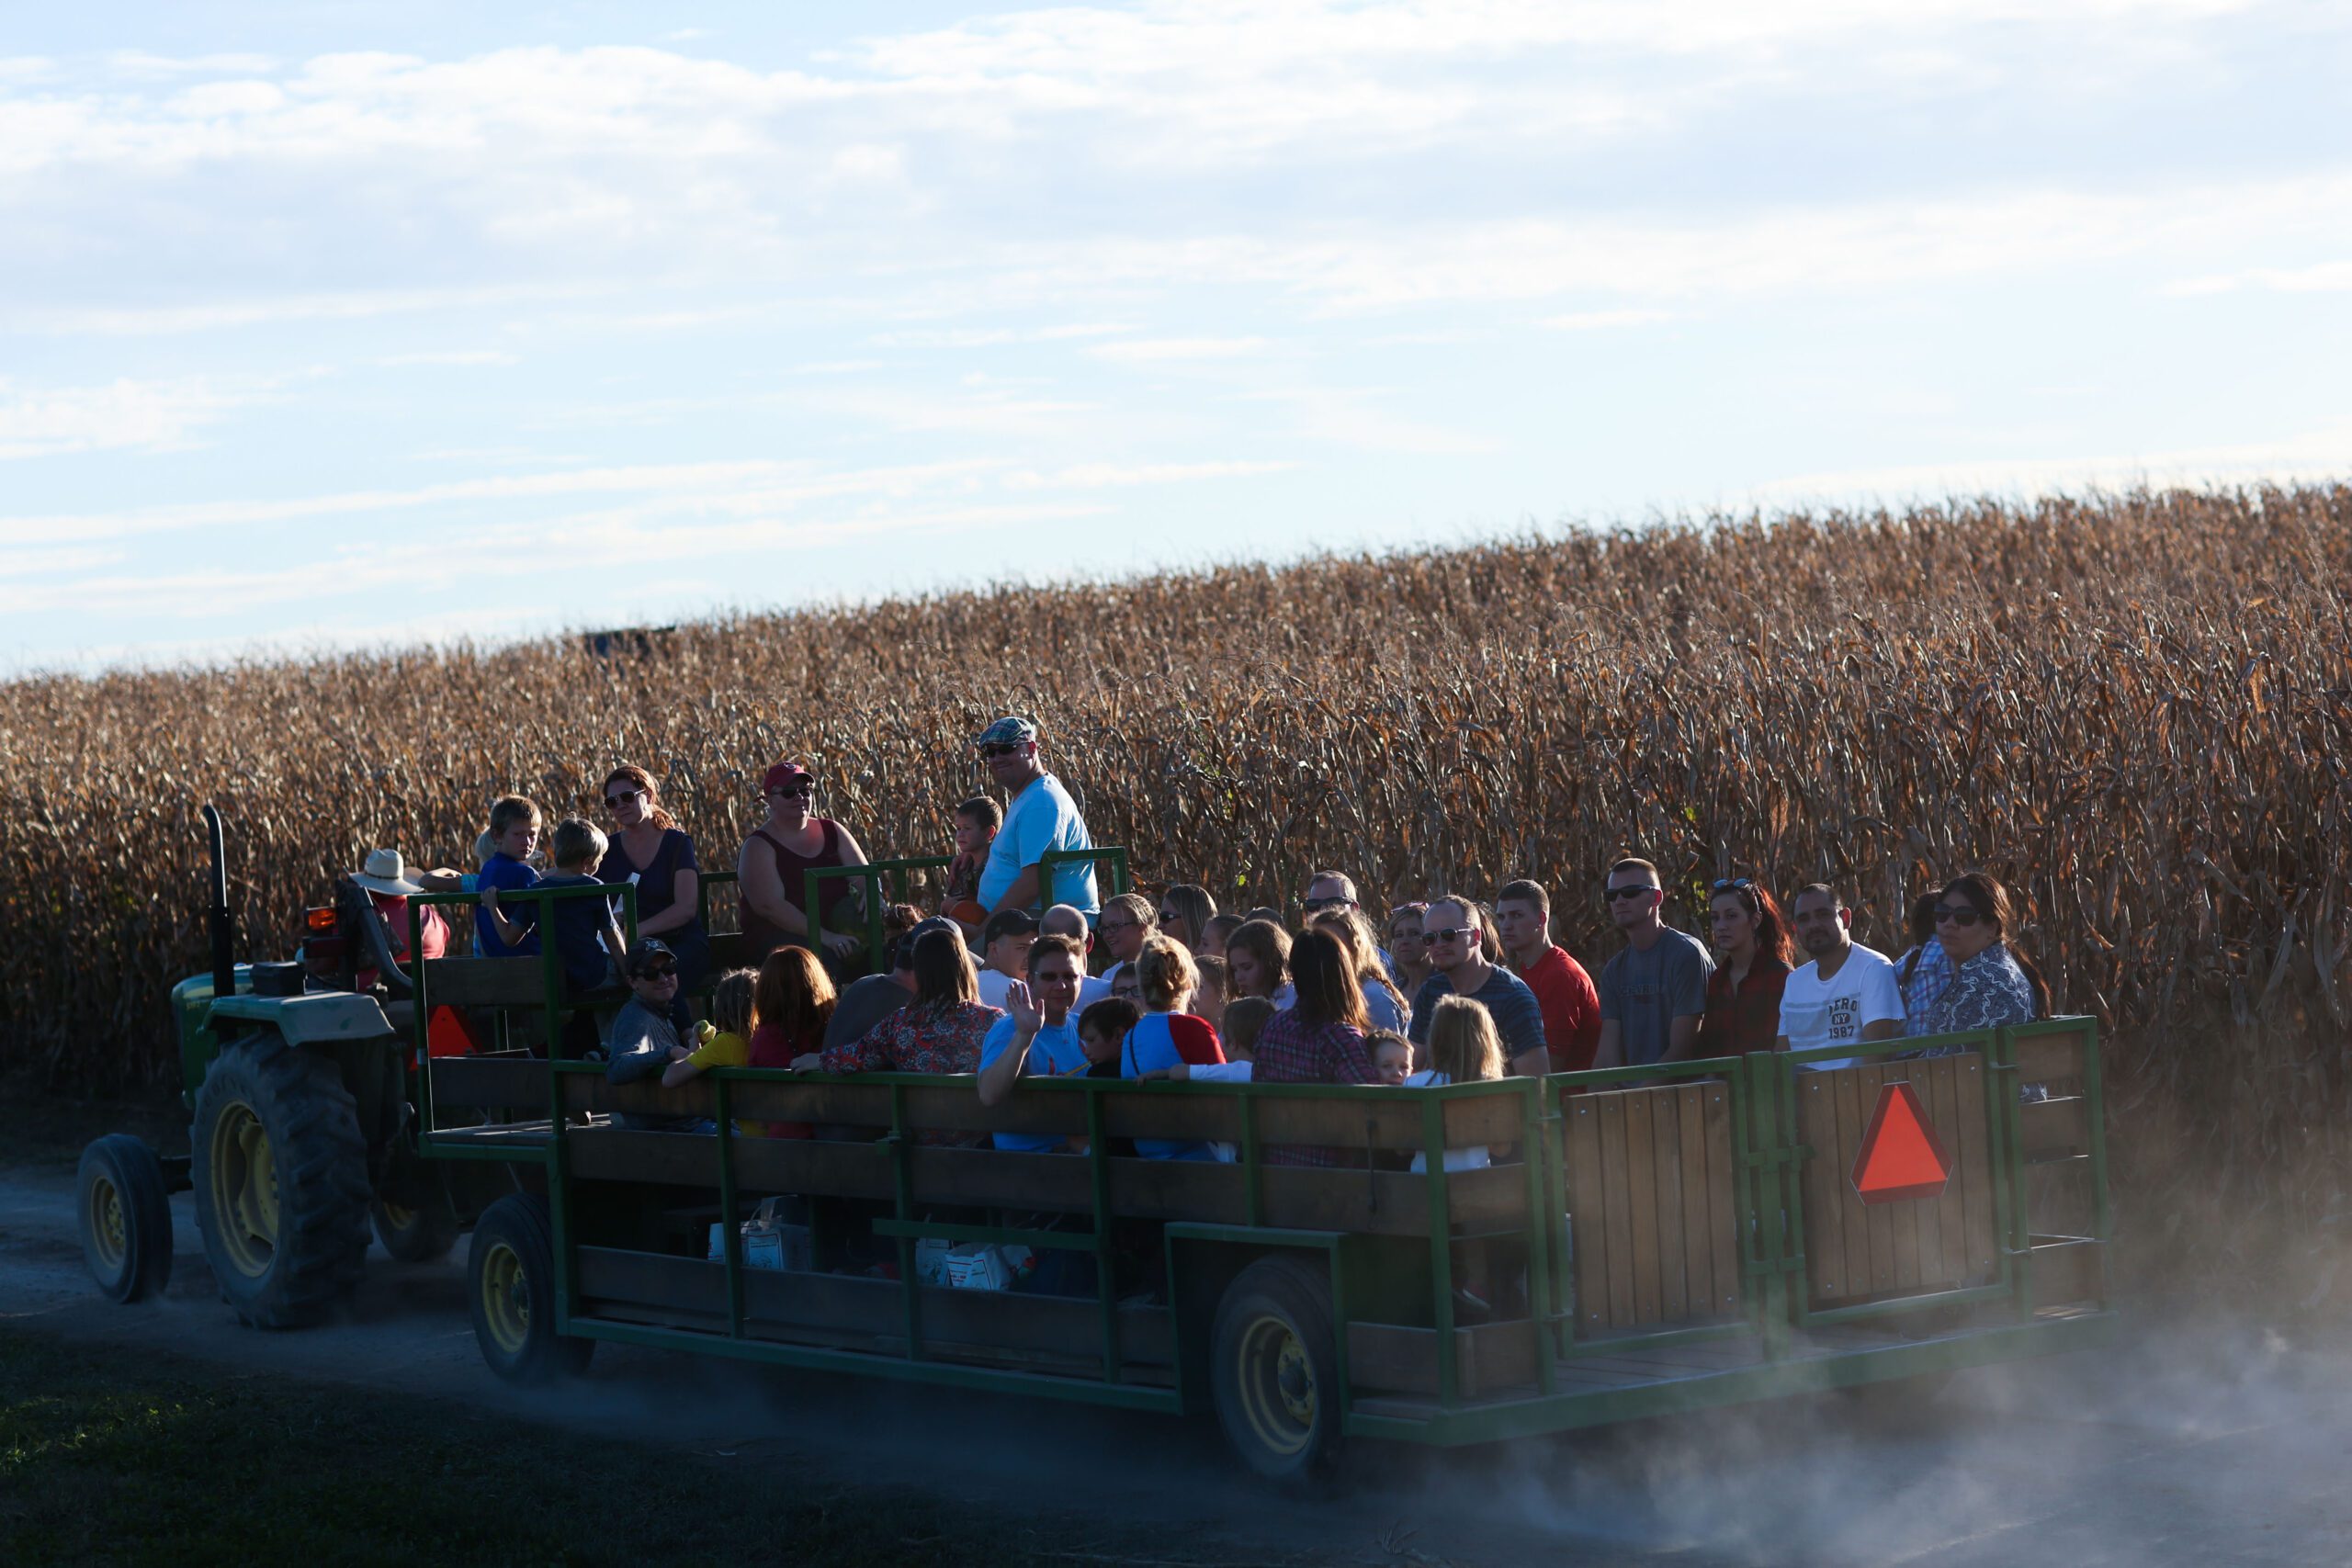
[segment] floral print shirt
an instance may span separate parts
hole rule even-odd
[[[822,1071],[839,1073],[887,1071],[965,1075],[978,1072],[982,1042],[1001,1013],[999,1010],[973,1002],[926,1006],[910,1004],[883,1017],[861,1039],[825,1048],[820,1055]]]
[[[888,1014],[858,1039],[825,1048],[820,1054],[821,1069],[838,1073],[885,1071],[967,1075],[978,1071],[984,1037],[1002,1015],[1001,1010],[975,1002],[924,1006],[910,1004]],[[915,1133],[916,1142],[933,1146],[967,1146],[983,1143],[988,1136],[925,1129]]]

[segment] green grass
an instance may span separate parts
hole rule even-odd
[[[1202,1546],[1171,1552],[1160,1533],[1026,1512],[1014,1517],[889,1486],[826,1489],[744,1450],[734,1459],[582,1437],[420,1397],[232,1373],[190,1362],[77,1347],[18,1328],[0,1333],[0,1563],[171,1562],[176,1568],[263,1563],[615,1564],[811,1561],[854,1564],[1209,1562]]]

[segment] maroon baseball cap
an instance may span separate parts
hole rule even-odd
[[[778,761],[766,771],[763,778],[762,794],[770,794],[784,790],[805,781],[813,784],[813,775],[807,769],[789,761]]]

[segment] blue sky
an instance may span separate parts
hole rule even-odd
[[[625,624],[982,582],[1140,570],[1702,510],[2352,472],[2352,15],[2340,6],[2201,0],[1367,3],[1177,0],[1136,7],[747,6],[225,5],[15,8],[0,51],[0,668],[81,667]]]

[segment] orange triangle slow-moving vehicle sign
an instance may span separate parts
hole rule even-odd
[[[1850,1174],[1859,1199],[1868,1205],[1940,1196],[1949,1183],[1951,1166],[1911,1084],[1900,1081],[1885,1084],[1861,1143]]]

